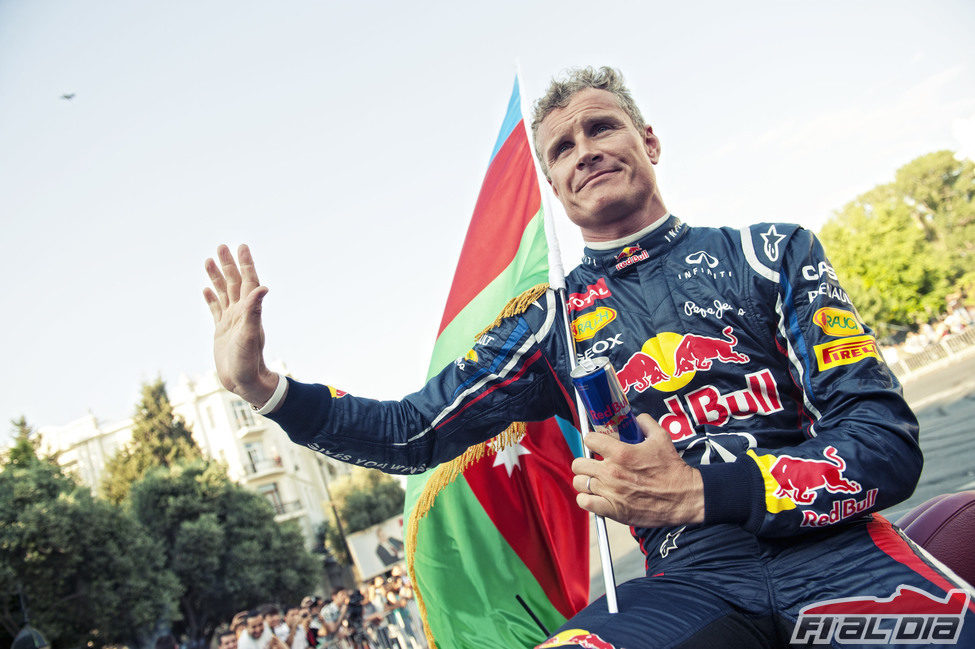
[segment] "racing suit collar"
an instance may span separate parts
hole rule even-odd
[[[613,276],[624,273],[646,261],[658,257],[684,236],[689,228],[675,216],[670,214],[660,227],[652,227],[649,232],[635,241],[620,240],[619,245],[608,249],[597,249],[587,246],[584,250],[583,264],[603,269],[608,275]]]

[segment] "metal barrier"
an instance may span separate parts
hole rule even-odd
[[[975,327],[971,327],[960,333],[946,336],[936,343],[931,343],[921,350],[910,354],[903,354],[899,352],[898,360],[888,364],[892,372],[900,379],[904,379],[921,370],[943,361],[947,361],[956,357],[975,346]]]

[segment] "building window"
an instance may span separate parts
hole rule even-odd
[[[258,488],[259,493],[269,500],[274,510],[275,514],[282,514],[285,510],[284,504],[282,500],[276,482],[269,485],[265,485]]]
[[[233,414],[238,429],[256,426],[256,420],[254,419],[253,412],[250,405],[239,399],[232,402]]]
[[[259,468],[263,468],[264,460],[263,446],[259,443],[245,443],[246,465],[248,472],[252,474],[257,472]]]

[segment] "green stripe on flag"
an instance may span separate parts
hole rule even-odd
[[[414,557],[419,588],[427,602],[428,621],[439,648],[472,647],[504,649],[533,646],[546,639],[514,597],[520,595],[549,629],[554,630],[566,619],[553,607],[536,579],[501,535],[462,476],[438,495],[435,510],[437,514],[455,524],[455,529],[465,530],[463,536],[447,536],[441,527],[421,524]],[[472,611],[452,604],[473,599],[491,603],[483,610]],[[477,574],[476,582],[455,578],[459,574]]]
[[[548,247],[545,237],[543,216],[540,209],[527,225],[521,239],[517,253],[509,265],[476,296],[464,308],[448,325],[438,338],[433,351],[428,379],[441,371],[446,365],[465,353],[473,346],[475,335],[491,324],[510,299],[537,285],[548,281]]]

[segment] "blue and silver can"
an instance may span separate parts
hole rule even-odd
[[[643,441],[644,436],[637,423],[612,365],[607,357],[597,357],[592,359],[584,358],[569,375],[585,406],[590,420],[597,431],[605,432],[628,443],[638,443]]]

